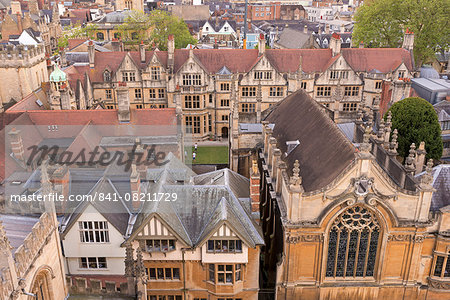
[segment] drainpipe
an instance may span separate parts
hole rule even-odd
[[[182,254],[182,259],[183,277],[183,290],[184,298],[182,299],[187,299],[186,294],[186,278],[185,261],[185,251],[188,250],[193,250],[190,248],[181,248]]]

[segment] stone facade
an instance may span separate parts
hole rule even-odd
[[[408,78],[415,76],[412,58],[409,51],[402,49],[341,49],[339,36],[332,38],[331,49],[276,49],[266,50],[264,37],[260,36],[260,50],[227,49],[201,50],[175,50],[173,36],[168,40],[168,51],[146,51],[144,45],[140,45],[140,52],[95,53],[90,51],[90,66],[73,66],[66,70],[70,81],[70,73],[87,74],[86,79],[92,87],[93,100],[103,102],[106,108],[113,109],[118,107],[116,88],[120,84],[128,88],[131,107],[139,108],[176,107],[183,111],[183,121],[187,133],[192,133],[195,139],[204,139],[214,137],[228,137],[229,125],[229,116],[233,106],[242,113],[255,112],[259,115],[268,108],[299,89],[302,89],[332,111],[335,122],[344,122],[355,119],[357,109],[362,106],[371,106],[380,99],[384,82],[392,82],[390,102],[395,102],[409,95],[410,85]]]
[[[12,100],[19,101],[40,87],[42,82],[48,82],[47,61],[45,55],[45,50],[43,44],[36,47],[14,46],[8,46],[0,49],[0,78],[5,79],[0,82],[0,103],[4,104],[9,102]]]
[[[371,132],[369,119],[368,123],[358,122],[355,131],[355,139],[360,149],[342,160],[355,157],[346,163],[338,163],[342,171],[323,182],[324,172],[319,173],[322,178],[310,181],[315,172],[311,170],[311,166],[324,166],[319,161],[325,159],[324,149],[316,149],[318,161],[298,161],[309,155],[307,141],[301,140],[297,150],[290,150],[284,143],[285,138],[292,138],[292,132],[283,131],[278,118],[273,130],[269,124],[272,120],[269,114],[268,122],[264,122],[264,146],[258,155],[259,171],[261,178],[260,193],[262,226],[265,230],[266,242],[262,269],[267,270],[269,280],[265,283],[274,289],[275,299],[385,299],[389,298],[436,299],[449,296],[448,262],[450,250],[448,205],[435,212],[430,210],[433,191],[432,163],[428,162],[425,173],[421,178],[413,178],[413,174],[423,170],[425,152],[412,149],[404,167],[396,161],[396,131],[390,143],[391,126],[390,121],[380,126],[376,134]],[[339,149],[338,141],[334,140],[329,150]],[[321,134],[311,128],[310,134],[317,135],[314,139],[320,139]],[[319,188],[316,181],[322,182]],[[328,164],[336,164],[330,160]]]

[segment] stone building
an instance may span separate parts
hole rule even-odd
[[[405,49],[341,49],[340,37],[336,34],[331,40],[331,49],[265,49],[265,39],[260,35],[259,50],[229,49],[185,49],[175,50],[173,36],[168,39],[168,51],[147,51],[144,45],[140,45],[139,51],[101,53],[89,50],[89,64],[74,65],[65,70],[71,82],[71,75],[87,83],[84,88],[90,89],[94,100],[103,102],[106,108],[115,109],[119,104],[115,88],[120,85],[128,88],[131,106],[137,108],[168,107],[177,107],[183,111],[183,122],[187,133],[192,133],[195,139],[203,139],[220,136],[227,137],[229,130],[229,116],[234,103],[240,112],[261,112],[299,89],[303,89],[317,101],[332,111],[335,122],[342,122],[355,119],[357,109],[363,105],[372,106],[381,96],[383,85],[387,82],[391,83],[389,101],[394,102],[410,95],[410,78],[415,76],[413,60],[410,51]]]
[[[47,63],[44,46],[42,44],[33,47],[21,46],[22,45],[17,46],[9,45],[5,47],[0,47],[0,78],[3,78],[0,82],[0,105],[8,103],[13,100],[17,102],[25,97],[40,87],[42,83],[48,81]]]
[[[50,55],[57,49],[58,40],[62,34],[62,30],[59,13],[57,5],[53,5],[52,10],[45,12],[39,10],[37,0],[28,1],[29,11],[25,12],[22,12],[19,2],[12,1],[12,3],[18,3],[17,9],[12,10],[12,14],[6,14],[4,17],[1,28],[1,35],[3,40],[7,41],[16,36],[20,36],[25,29],[31,30],[44,44],[46,53]]]
[[[425,161],[424,143],[416,150],[413,144],[404,166],[397,161],[397,132],[389,120],[379,122],[376,132],[372,132],[374,118],[369,111],[364,115],[360,113],[353,130],[341,132],[337,125],[328,117],[323,108],[303,91],[297,91],[274,107],[263,122],[263,146],[258,153],[250,179],[260,187],[261,224],[264,230],[266,246],[263,254],[264,286],[273,289],[275,299],[443,299],[449,296],[450,252],[449,219],[448,179],[434,180],[433,175],[444,173],[431,170],[434,163]]]
[[[58,229],[58,223],[54,209],[47,205],[46,211],[41,214],[28,215],[8,214],[0,213],[0,252],[1,256],[0,265],[0,299],[12,299],[27,300],[31,296],[36,299],[65,299],[68,295],[68,290],[65,283],[65,273],[64,264]],[[51,190],[47,174],[43,173],[40,180],[42,186],[36,193],[40,195],[47,195]],[[14,178],[9,178],[5,185],[14,185]]]
[[[144,1],[142,0],[117,0],[115,3],[115,10],[118,11],[129,10],[133,10],[144,11]]]

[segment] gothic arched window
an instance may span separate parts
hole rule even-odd
[[[326,277],[343,277],[347,278],[366,277],[373,277],[378,253],[377,249],[380,239],[380,226],[374,214],[362,206],[357,206],[346,209],[334,222],[329,232],[328,251],[326,273]]]

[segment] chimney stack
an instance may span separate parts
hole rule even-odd
[[[175,44],[174,37],[172,34],[168,36],[168,47],[167,45],[168,53],[168,64],[169,70],[173,71],[174,63],[174,58]]]
[[[14,15],[20,14],[20,16],[22,16],[21,5],[22,4],[18,1],[11,1],[10,4],[11,10],[11,14]]]
[[[360,50],[361,49],[364,48],[364,43],[362,40],[359,45]]]
[[[145,63],[146,61],[145,45],[144,44],[142,40],[139,46],[140,56],[141,63]]]
[[[333,33],[330,42],[330,48],[332,51],[332,53],[333,57],[337,55],[341,52],[341,42],[340,35],[336,33]]]
[[[330,32],[330,28],[329,24],[325,24],[325,34],[329,34]]]
[[[250,188],[251,208],[251,212],[256,214],[259,216],[260,212],[260,174],[258,168],[257,161],[253,159],[250,175]],[[254,219],[259,220],[259,217]]]
[[[61,87],[60,90],[61,108],[63,110],[71,110],[71,101],[68,87],[67,86],[65,82]]]
[[[258,52],[259,56],[263,55],[265,51],[266,45],[266,41],[263,33],[260,33],[258,43]]]
[[[94,45],[92,40],[90,40],[88,44],[88,52],[89,62],[89,66],[92,70],[95,66],[95,50]]]
[[[16,129],[17,128],[12,128],[12,130],[8,133],[10,137],[11,150],[15,158],[23,162],[24,162],[24,154],[23,141],[21,135],[21,131]]]
[[[407,28],[405,33],[404,36],[402,47],[404,49],[409,50],[407,51],[412,51],[414,47],[414,33],[412,32]]]
[[[114,38],[111,43],[112,47],[112,51],[117,52],[124,50],[122,48],[122,44],[120,40],[116,38]]]
[[[119,122],[129,122],[130,120],[130,110],[129,93],[128,86],[127,88],[126,83],[119,83],[119,85],[116,90],[117,91],[118,111],[118,118]]]
[[[306,35],[308,33],[308,29],[307,25],[305,25],[303,31]]]
[[[138,212],[141,206],[140,197],[141,188],[140,187],[141,184],[140,175],[138,171],[135,163],[132,163],[131,168],[132,170],[130,176],[130,183],[132,199],[132,207],[134,212]]]
[[[17,18],[17,23],[20,34],[23,32],[22,16],[21,12],[16,14]]]

